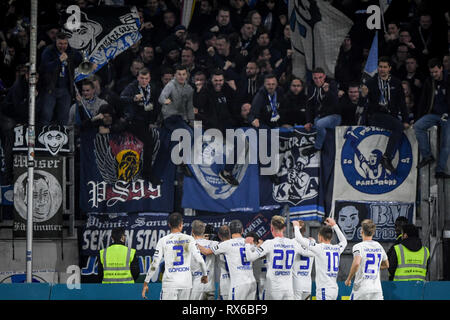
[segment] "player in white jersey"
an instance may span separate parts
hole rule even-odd
[[[204,260],[207,268],[208,283],[205,284],[201,282],[202,271],[199,264],[195,261],[192,262],[192,288],[190,296],[190,300],[214,300],[215,296],[215,264],[216,258],[213,254],[208,256],[204,256]],[[205,223],[199,220],[194,220],[191,225],[192,229],[192,235],[195,240],[197,244],[201,245],[206,248],[211,248],[218,244],[218,242],[205,239],[204,237],[205,233]]]
[[[253,261],[253,271],[254,275],[257,285],[257,300],[265,300],[265,284],[267,269],[267,260],[265,256],[260,258]],[[257,246],[263,243],[263,242],[255,232],[248,232],[246,237],[253,237],[254,240],[253,245]]]
[[[373,221],[369,219],[364,219],[361,224],[361,235],[363,241],[353,246],[353,260],[348,277],[345,282],[347,286],[351,285],[352,278],[355,277],[352,290],[351,300],[383,300],[383,295],[380,277],[380,269],[385,269],[389,268],[388,258],[384,249],[378,242],[372,239],[376,229],[376,226]]]
[[[246,260],[245,243],[245,239],[242,237],[243,227],[242,223],[238,220],[232,220],[230,224],[231,239],[220,243],[216,246],[209,250],[200,246],[199,247],[202,253],[206,255],[214,253],[215,255],[224,254],[229,268],[230,276],[230,281],[229,300],[255,300],[256,296],[256,282],[253,273],[253,267],[251,262]]]
[[[300,230],[300,225],[298,221],[293,221],[295,235],[295,239],[313,253],[315,257],[315,268],[316,274],[315,278],[316,286],[316,300],[336,300],[338,295],[337,277],[339,269],[340,256],[344,250],[347,244],[347,240],[332,217],[325,220],[326,226],[322,226],[319,230],[318,243],[302,237]],[[340,242],[336,245],[331,244],[333,233],[333,229],[336,233],[339,241]]]
[[[311,296],[312,280],[311,278],[312,268],[314,261],[314,254],[308,251],[302,254],[298,253],[294,258],[293,270],[293,280],[294,300],[309,300]],[[300,232],[304,235],[305,230],[303,221],[299,221],[301,227]]]
[[[253,261],[266,255],[267,263],[267,269],[265,285],[265,300],[293,300],[294,297],[293,292],[292,269],[294,258],[297,253],[303,253],[306,251],[293,239],[285,238],[283,233],[285,229],[285,219],[278,215],[274,215],[271,220],[271,232],[274,238],[265,241],[258,247],[253,246],[253,237],[246,237],[246,255],[248,261]]]
[[[206,284],[208,281],[206,265],[201,255],[196,246],[194,238],[188,235],[181,233],[183,226],[183,221],[180,213],[174,212],[169,217],[169,225],[171,233],[165,236],[158,241],[152,262],[145,278],[142,291],[142,296],[145,300],[148,289],[148,284],[153,275],[157,270],[162,260],[165,260],[165,269],[162,281],[161,300],[188,300],[192,286],[191,261],[193,257],[199,263],[203,275],[201,281]]]
[[[228,300],[228,296],[230,287],[230,277],[228,265],[225,256],[222,254],[215,258],[218,266],[219,274],[219,295],[222,300]],[[231,234],[228,225],[222,225],[218,230],[218,236],[221,242],[226,241],[231,239]]]

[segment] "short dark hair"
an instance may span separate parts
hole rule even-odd
[[[82,81],[82,86],[83,86],[87,85],[92,87],[90,88],[95,88],[93,81],[89,79],[86,79]]]
[[[68,39],[68,35],[64,32],[58,32],[56,35],[56,39],[58,39],[63,40]]]
[[[240,235],[243,231],[243,225],[241,221],[236,219],[234,220],[232,220],[229,225],[231,235],[232,234],[239,233]]]
[[[174,212],[170,214],[168,219],[169,227],[172,228],[176,228],[180,226],[183,222],[183,219],[181,214],[177,212]]]
[[[320,227],[319,232],[320,235],[326,240],[330,240],[332,239],[333,231],[331,227],[327,225],[325,226]]]
[[[211,79],[214,76],[224,76],[224,72],[223,70],[219,68],[214,68],[216,69],[212,70],[211,75]]]
[[[353,87],[358,87],[359,89],[360,83],[355,81],[351,81],[350,83],[349,81],[348,88]]]
[[[145,68],[140,69],[138,72],[138,76],[141,75],[145,75],[149,74],[149,75],[151,74],[149,69],[144,67]]]
[[[428,62],[428,66],[430,69],[435,67],[442,68],[443,66],[443,64],[441,60],[437,58],[431,58]]]
[[[222,225],[218,230],[218,236],[220,240],[226,240],[231,238],[231,234],[229,226],[226,225]]]
[[[312,74],[316,73],[320,73],[325,74],[325,73],[324,69],[320,67],[316,67],[312,72]]]
[[[407,235],[409,237],[414,237],[418,238],[419,237],[419,233],[418,229],[415,225],[411,224],[406,224],[402,226],[402,233]]]
[[[392,66],[392,63],[390,58],[386,56],[383,56],[378,59],[378,64],[382,63],[380,62],[388,63],[389,66]]]
[[[114,228],[111,233],[111,238],[112,238],[114,243],[117,243],[121,242],[121,239],[124,234],[125,236],[125,229],[122,227],[117,227],[119,228]]]
[[[184,70],[187,71],[187,66],[185,66],[181,64],[177,64],[175,67],[175,72]]]
[[[278,80],[275,74],[271,73],[267,74],[264,76],[264,81],[268,79],[270,79],[274,78]]]

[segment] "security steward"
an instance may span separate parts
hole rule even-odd
[[[98,273],[99,279],[103,284],[112,283],[134,283],[140,273],[138,261],[136,254],[136,250],[125,246],[125,230],[122,228],[114,228],[111,236],[114,243],[107,248],[100,250],[99,254]]]
[[[417,227],[412,224],[407,224],[402,227],[402,242],[394,246],[394,252],[389,259],[390,262],[389,273],[394,275],[393,281],[425,281],[427,272],[430,254],[429,249],[422,245]]]

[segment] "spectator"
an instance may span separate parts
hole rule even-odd
[[[245,70],[245,76],[241,77],[238,83],[238,90],[237,94],[238,94],[240,100],[251,101],[259,89],[263,84],[263,80],[259,72],[259,68],[256,62],[251,60],[247,64]]]
[[[364,125],[366,122],[364,111],[365,103],[367,101],[360,96],[359,87],[359,83],[355,82],[351,82],[348,86],[346,94],[339,99],[342,121],[340,125],[347,126]]]
[[[378,61],[378,74],[371,78],[364,87],[368,90],[367,96],[368,100],[368,125],[383,128],[392,132],[388,140],[387,146],[381,160],[381,165],[392,173],[396,172],[391,162],[401,142],[403,129],[409,128],[408,115],[403,91],[400,80],[390,75],[391,65],[389,58],[385,57],[381,57]],[[402,120],[398,120],[397,116],[400,112]]]
[[[71,106],[69,114],[69,118],[68,125],[74,125],[78,127],[82,126],[84,122],[89,121],[98,113],[100,106],[107,103],[106,101],[99,98],[96,94],[95,87],[92,81],[88,80],[83,80],[81,87],[81,97],[77,92],[76,97],[76,103]]]
[[[210,31],[218,34],[222,34],[229,35],[235,32],[235,31],[231,22],[231,16],[230,9],[226,7],[221,7],[220,9],[219,7],[216,17],[216,21],[214,25],[209,29]]]
[[[175,12],[171,10],[167,10],[163,12],[163,21],[162,25],[155,27],[154,33],[153,46],[154,44],[156,52],[161,52],[160,44],[162,44],[162,41],[174,33],[174,30],[177,25],[177,21]]]
[[[261,24],[269,33],[271,38],[273,39],[279,36],[282,32],[284,26],[279,19],[286,21],[287,9],[283,1],[267,0],[262,1],[258,1],[256,7],[262,18]],[[281,18],[282,14],[285,18]]]
[[[409,52],[408,46],[404,44],[399,44],[397,47],[396,54],[392,56],[391,60],[392,62],[392,69],[391,71],[392,75],[393,75],[399,79],[403,79],[405,78],[407,73],[405,63],[406,65],[406,60],[408,56]]]
[[[241,44],[241,54],[244,56],[248,56],[251,51],[252,53],[252,50],[255,44],[254,30],[254,26],[252,24],[249,20],[245,20],[242,25],[240,29],[240,39],[239,37]]]
[[[425,82],[422,96],[418,111],[419,118],[414,126],[416,137],[419,145],[419,149],[422,159],[418,165],[419,169],[435,161],[430,149],[430,145],[427,132],[429,128],[435,125],[440,126],[441,129],[439,155],[439,160],[436,167],[435,178],[450,178],[450,174],[446,173],[447,162],[450,151],[450,121],[447,120],[450,113],[450,81],[447,72],[444,72],[442,62],[438,59],[434,58],[429,61],[428,65],[431,76]]]
[[[227,79],[235,81],[239,79],[239,75],[243,67],[245,62],[245,58],[238,51],[231,47],[229,37],[222,34],[217,37],[216,44],[216,50],[208,49],[208,51],[212,58],[214,62],[215,66],[223,69]]]
[[[380,52],[382,55],[389,56],[393,55],[399,43],[399,31],[400,31],[398,22],[393,21],[393,22],[388,23],[387,29],[387,33],[384,34],[384,42],[382,42],[382,46]]]
[[[151,71],[154,77],[159,77],[160,73],[159,65],[155,58],[155,54],[153,46],[149,43],[146,43],[141,46],[139,56],[140,60],[143,62],[143,66]]]
[[[207,87],[207,79],[206,75],[203,71],[199,71],[195,73],[193,80],[195,87],[193,95],[193,102],[195,118],[196,121],[203,121],[206,123],[208,120],[209,122],[207,110],[203,108],[208,107],[208,97],[206,89]]]
[[[403,216],[399,216],[395,221],[394,223],[395,227],[396,239],[394,243],[389,249],[387,253],[389,261],[389,264],[392,265],[393,261],[391,260],[393,256],[394,254],[395,256],[395,248],[394,250],[395,245],[397,245],[401,243],[402,239],[402,232],[403,226],[409,223],[407,218]],[[393,281],[394,274],[389,273],[389,281]]]
[[[115,92],[119,94],[122,92],[129,83],[135,80],[138,75],[139,71],[144,68],[144,64],[140,59],[136,59],[132,61],[132,62],[129,69],[129,73],[125,75],[116,82],[115,88]]]
[[[199,106],[203,111],[204,109],[207,116],[203,125],[205,130],[211,128],[220,130],[224,137],[226,129],[233,129],[237,124],[237,117],[234,110],[235,106],[234,98],[235,94],[234,90],[227,84],[226,85],[223,70],[217,69],[212,74],[210,83],[207,84],[206,93],[207,99],[205,99],[207,106]],[[232,174],[235,162],[234,161],[230,164],[226,162],[224,169],[219,172],[219,176],[224,182],[234,186],[240,185],[239,183]]]
[[[403,90],[405,97],[405,103],[407,108],[408,114],[408,123],[410,124],[414,123],[415,119],[415,113],[416,113],[414,101],[415,101],[414,95],[411,88],[410,83],[405,80],[401,82]],[[401,119],[401,115],[399,113],[398,118]]]
[[[42,94],[42,107],[39,118],[39,122],[44,125],[49,124],[55,117],[58,124],[63,125],[67,125],[69,118],[69,113],[71,100],[74,95],[74,86],[73,81],[75,68],[81,63],[82,59],[81,54],[69,46],[67,36],[63,33],[58,33],[56,37],[56,43],[46,47],[42,53],[39,73],[41,78],[39,90]]]
[[[310,157],[309,156],[322,149],[326,134],[326,129],[333,129],[341,123],[341,117],[339,109],[339,104],[337,87],[336,82],[326,76],[324,70],[320,68],[316,68],[312,73],[312,78],[313,82],[308,86],[308,94],[306,114],[306,120],[305,129],[309,131],[315,126],[317,133],[315,140],[314,146],[302,150],[303,155]]]
[[[208,69],[211,64],[211,60],[205,49],[201,43],[200,37],[195,34],[189,34],[186,38],[186,40],[185,47],[193,50],[194,56],[195,61],[196,65],[203,69]]]
[[[388,270],[391,275],[393,275],[393,281],[426,281],[426,276],[428,268],[430,253],[428,248],[422,245],[417,227],[412,224],[407,224],[402,227],[402,239],[401,243],[394,246],[394,251],[389,258],[389,266]]]
[[[412,41],[412,38],[409,30],[407,29],[401,29],[399,35],[399,44],[405,44],[408,48],[410,55],[417,57],[420,53],[417,51],[416,46]]]
[[[201,34],[205,28],[205,26],[212,26],[215,22],[215,18],[213,14],[213,5],[212,0],[201,0],[200,5],[196,5],[194,11],[191,21],[188,28],[189,33],[197,34]]]
[[[114,110],[114,115],[120,118],[123,114],[123,110],[122,105],[120,100],[120,96],[110,89],[109,88],[102,85],[102,82],[100,77],[94,74],[90,78],[90,79],[94,85],[95,91],[95,95],[99,98],[106,101]]]
[[[344,40],[341,46],[335,69],[335,76],[336,80],[339,84],[339,89],[345,91],[346,91],[350,82],[359,81],[361,77],[361,70],[360,66],[362,62],[362,53],[361,49],[352,44],[351,36],[347,36]]]
[[[240,115],[237,127],[250,127],[251,125],[249,121],[248,122],[248,118],[251,108],[251,103],[247,102],[245,102],[241,104],[240,109]]]
[[[166,67],[174,68],[175,65],[179,63],[180,57],[180,47],[173,41],[165,41],[161,46],[162,48],[164,57],[162,63],[162,68],[168,68]]]
[[[261,25],[262,21],[262,18],[260,14],[257,10],[250,10],[246,18],[253,24],[254,28],[255,35],[261,30],[263,26]]]
[[[231,22],[234,29],[235,30],[240,30],[243,25],[244,20],[245,20],[250,9],[248,4],[247,4],[245,0],[229,0],[230,4]]]
[[[119,81],[127,76],[130,76],[129,71],[132,66],[131,66],[135,60],[141,60],[139,56],[140,56],[140,47],[142,40],[141,38],[129,48],[116,57],[113,61],[115,69],[115,74],[118,80]],[[125,83],[128,83],[133,80],[128,79]],[[136,79],[136,75],[131,78]],[[118,93],[122,92],[119,89]]]
[[[181,54],[181,64],[186,67],[187,70],[189,74],[189,82],[191,85],[194,84],[194,76],[200,69],[196,64],[195,60],[195,56],[193,50],[190,48],[186,47],[182,49]]]
[[[187,82],[188,74],[185,66],[177,65],[175,73],[175,78],[170,81],[164,88],[161,93],[158,100],[162,107],[163,125],[172,132],[177,129],[184,129],[191,133],[191,143],[193,140],[193,130],[195,115],[194,116],[193,97],[193,89]],[[182,163],[181,168],[186,176],[192,176],[192,174],[186,164],[187,163]]]
[[[158,102],[159,92],[156,92],[155,87],[150,83],[151,75],[148,69],[144,68],[138,71],[137,79],[130,83],[122,92],[120,96],[121,100],[125,107],[124,117],[127,125],[126,129],[143,142],[143,153],[144,161],[142,171],[142,177],[146,180],[150,181],[153,186],[160,185],[162,182],[152,170],[152,164],[153,152],[155,141],[154,128],[158,126],[161,108]]]
[[[269,74],[264,77],[264,84],[257,92],[252,101],[252,107],[248,119],[252,126],[256,128],[272,128],[280,126],[279,120],[280,120],[279,108],[283,100],[284,93],[282,88],[278,86],[278,81],[275,75]]]
[[[444,69],[446,72],[450,72],[450,54],[445,54],[447,55],[444,55],[443,59],[443,63]]]
[[[418,65],[417,60],[414,56],[409,56],[406,60],[406,76],[404,80],[408,81],[411,88],[411,92],[414,96],[414,102],[417,106],[418,102],[419,104],[422,88],[425,78],[422,74],[418,69]]]
[[[307,101],[303,83],[301,79],[294,77],[291,81],[289,90],[284,96],[283,102],[280,106],[280,124],[287,127],[299,125],[304,125],[306,122],[306,101]]]

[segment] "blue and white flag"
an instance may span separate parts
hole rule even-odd
[[[378,31],[376,31],[370,50],[368,58],[365,65],[363,78],[366,76],[372,77],[377,73],[378,61]]]
[[[96,69],[92,73],[96,72],[111,60],[129,48],[143,37],[139,32],[141,23],[136,8],[102,6],[95,8],[87,8],[80,11],[80,27],[74,27],[70,24],[66,23],[63,30],[68,34],[68,40],[71,47],[81,51],[85,58],[96,65]],[[75,71],[75,83],[89,76],[80,73],[77,67]]]
[[[240,211],[241,212],[259,212],[259,169],[256,161],[252,164],[247,161],[244,163],[235,165],[232,174],[239,183],[239,186],[233,186],[223,181],[219,176],[219,172],[224,169],[226,161],[226,155],[218,146],[211,143],[201,143],[202,152],[201,163],[192,162],[189,166],[194,176],[184,178],[183,190],[182,207],[205,211],[223,213]],[[257,146],[253,143],[248,143],[245,149],[245,158],[248,159],[251,155],[256,153]]]
[[[324,208],[320,194],[320,152],[309,156],[302,156],[301,151],[314,145],[316,133],[306,131],[303,126],[297,126],[292,129],[280,128],[279,134],[280,144],[279,156],[280,162],[280,167],[277,175],[279,180],[279,184],[274,184],[268,176],[260,176],[260,203],[261,209],[270,210],[288,205],[290,213],[291,219],[310,220],[317,220],[322,221],[324,214]]]
[[[375,127],[350,127],[342,126],[336,128],[336,151],[333,196],[333,204],[336,208],[336,201],[368,201],[374,204],[381,202],[396,202],[410,204],[415,204],[416,194],[417,171],[416,169],[418,153],[416,138],[412,129],[404,130],[400,146],[391,163],[396,168],[395,172],[390,172],[381,165],[381,158],[385,151],[390,132],[384,129]],[[337,210],[332,210],[335,215]]]
[[[170,159],[170,142],[168,130],[163,128],[154,130],[154,143],[152,172],[164,181],[161,185],[155,186],[148,181],[142,178],[143,154],[143,142],[131,134],[127,133],[117,134],[100,134],[94,130],[81,132],[80,155],[80,208],[85,212],[113,213],[128,212],[172,212],[173,208],[174,194],[175,166]]]

